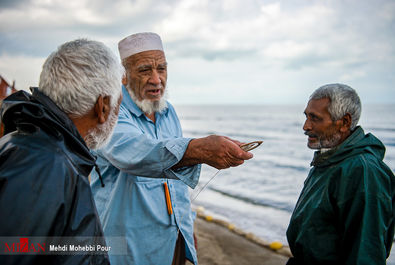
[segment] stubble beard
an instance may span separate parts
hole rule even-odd
[[[340,144],[341,136],[341,134],[339,133],[334,133],[334,134],[329,136],[327,135],[318,136],[317,139],[317,141],[312,143],[308,142],[307,145],[310,149],[314,149],[318,150],[324,148],[333,148]],[[307,135],[309,135],[308,131],[304,133]]]
[[[93,149],[94,150],[99,149],[103,147],[108,144],[111,139],[114,129],[118,119],[118,116],[115,114],[114,107],[109,116],[108,120],[103,124],[100,124],[96,127],[89,130],[87,134],[84,138],[85,142],[89,149]]]

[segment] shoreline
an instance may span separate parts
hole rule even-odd
[[[270,242],[260,238],[251,233],[247,233],[228,222],[220,219],[214,218],[210,215],[205,215],[203,207],[198,207],[194,210],[198,213],[195,222],[195,234],[197,238],[197,252],[199,264],[204,265],[227,264],[231,265],[242,264],[257,264],[278,265],[285,264],[291,255],[289,248],[278,242]]]
[[[288,260],[292,255],[288,246],[284,245],[279,249],[272,249],[270,245],[272,243],[257,236],[252,233],[248,233],[234,226],[233,224],[222,219],[213,217],[213,215],[205,214],[204,207],[192,207],[197,214],[195,221],[194,228],[198,246],[197,249],[198,261],[200,265],[248,265],[252,264],[275,265],[285,265]],[[388,265],[395,265],[395,238],[390,257],[386,260]],[[187,261],[186,265],[193,265]]]

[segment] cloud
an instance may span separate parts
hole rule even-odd
[[[25,70],[23,75],[13,70],[17,83],[30,78],[30,83],[36,82],[28,71],[30,65],[37,67],[37,62],[44,59],[62,43],[81,37],[100,40],[116,52],[119,39],[136,32],[155,31],[162,36],[169,64],[169,76],[175,91],[173,95],[174,100],[183,99],[190,95],[193,100],[225,100],[231,102],[241,99],[249,101],[262,100],[285,100],[281,95],[289,95],[290,101],[298,97],[297,91],[307,91],[324,83],[342,81],[357,85],[368,92],[367,84],[378,83],[387,98],[394,95],[392,74],[395,65],[395,3],[391,0],[364,1],[350,0],[343,1],[299,0],[267,0],[263,1],[251,0],[172,0],[165,1],[143,0],[115,0],[110,2],[103,0],[30,0],[26,1],[1,1],[0,6],[0,59],[10,63],[11,58],[17,58],[12,67],[0,62],[0,73],[5,73],[17,65]],[[221,99],[215,97],[218,90],[222,93]],[[29,72],[37,74],[40,70],[34,69]],[[233,95],[225,95],[229,90]],[[260,97],[249,96],[255,93]]]
[[[43,64],[46,58],[33,57],[19,56],[13,56],[2,54],[0,57],[0,73],[10,84],[14,79],[16,82],[16,88],[19,90],[25,90],[29,91],[29,86],[38,86],[39,76]]]
[[[387,21],[393,19],[388,11],[385,19],[380,17],[380,10],[373,5],[364,7],[359,13],[355,14],[354,5],[349,4],[344,11],[339,1],[334,4],[324,4],[327,2],[315,1],[310,5],[302,5],[298,7],[288,6],[286,2],[274,2],[260,5],[254,1],[232,2],[222,1],[195,1],[180,1],[171,14],[165,18],[159,28],[161,32],[165,32],[169,52],[183,56],[200,57],[209,60],[225,60],[248,59],[258,56],[263,60],[289,68],[298,69],[305,67],[311,67],[324,66],[330,64],[345,65],[351,67],[373,61],[388,60],[388,54],[394,59],[394,48],[388,42],[391,26]],[[375,39],[381,35],[384,39]]]
[[[119,41],[120,36],[124,36],[143,29],[152,29],[163,17],[165,13],[169,11],[166,4],[165,6],[153,3],[153,0],[137,0],[133,1],[123,0],[113,0],[110,5],[108,1],[78,0],[34,0],[32,1],[27,1],[16,8],[0,9],[0,53],[4,52],[17,55],[18,54],[43,56],[48,55],[48,51],[52,50],[62,43],[80,37],[96,38],[101,40],[106,39],[115,42]]]
[[[340,77],[340,81],[344,82],[346,83],[354,80],[358,78],[364,77],[366,76],[366,72],[362,70],[356,70],[351,72],[345,73]]]
[[[13,8],[21,6],[26,3],[31,2],[28,0],[2,0],[0,3],[0,10],[2,9]]]

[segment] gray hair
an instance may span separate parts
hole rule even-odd
[[[310,96],[310,100],[316,100],[324,98],[329,98],[330,102],[328,109],[328,113],[329,112],[333,121],[339,120],[348,112],[351,116],[351,125],[350,129],[353,130],[357,126],[361,113],[361,103],[360,99],[358,95],[354,89],[346,85],[342,84],[328,84],[323,86],[322,86],[313,92],[314,93]]]
[[[110,96],[111,107],[117,106],[116,105],[121,93],[122,82],[122,77],[124,70],[114,53],[101,42],[84,39],[79,39],[65,43],[49,56],[45,62],[40,77],[39,86],[39,90],[53,100],[65,113],[74,117],[79,117],[85,114],[92,109],[100,95],[105,96]]]

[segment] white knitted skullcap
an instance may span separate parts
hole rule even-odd
[[[118,43],[118,47],[121,59],[122,60],[130,56],[144,51],[155,50],[159,50],[163,51],[162,41],[159,35],[155,33],[147,32],[139,33],[131,35],[125,38]]]

